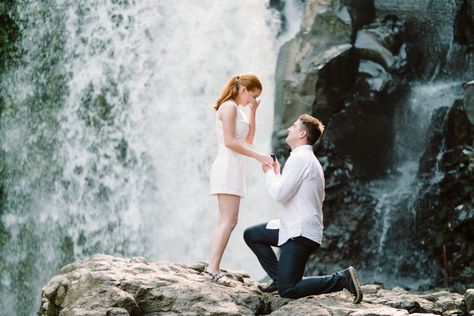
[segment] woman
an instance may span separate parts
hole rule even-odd
[[[210,176],[210,193],[217,196],[219,212],[218,222],[213,235],[209,265],[205,271],[212,281],[228,286],[236,285],[220,273],[220,262],[231,233],[237,223],[240,201],[245,194],[245,156],[253,158],[261,163],[272,165],[273,160],[270,156],[256,152],[245,146],[245,143],[252,144],[255,133],[255,119],[257,109],[261,101],[257,100],[262,91],[262,85],[258,77],[251,73],[245,73],[240,75],[232,76],[224,88],[214,107],[216,111],[217,136],[219,149],[218,154],[212,166]],[[250,108],[248,117],[242,108],[247,106]]]

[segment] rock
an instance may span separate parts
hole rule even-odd
[[[351,47],[351,26],[339,17],[337,9],[330,0],[312,0],[307,2],[300,31],[294,38],[281,47],[277,62],[275,106],[275,133],[288,127],[289,122],[293,123],[299,115],[305,112],[310,112],[315,99],[315,84],[318,80],[319,71],[335,58],[348,54]],[[357,66],[355,62],[351,67],[355,70]],[[345,68],[345,73],[347,76],[349,68]]]
[[[358,71],[360,75],[364,76],[369,90],[376,92],[380,92],[386,87],[387,83],[391,80],[391,76],[387,73],[383,66],[374,62],[368,60],[364,60],[360,62]]]
[[[342,4],[346,6],[349,12],[352,22],[352,26],[354,30],[358,30],[364,25],[370,24],[374,21],[375,17],[375,10],[373,0],[343,0]]]
[[[463,23],[457,23],[459,14],[463,11],[462,5],[468,1],[458,0],[444,0],[432,1],[428,0],[410,1],[395,1],[375,0],[374,5],[377,17],[391,15],[404,18],[406,24],[407,68],[418,77],[430,78],[432,76],[441,76],[446,75],[449,79],[455,72],[457,79],[472,75],[472,58],[468,51],[468,47],[459,45],[455,39],[461,37],[454,33],[470,34],[470,30],[466,28],[468,19],[462,18]],[[443,68],[440,72],[440,60],[443,60]]]
[[[240,272],[223,270],[227,276],[234,279],[238,286],[232,288],[213,283],[202,274],[205,263],[181,264],[162,261],[158,262],[150,262],[142,258],[120,258],[104,255],[96,255],[81,261],[75,262],[65,267],[42,288],[39,316],[122,315],[258,315],[266,314],[281,315],[408,315],[415,305],[424,312],[449,313],[454,316],[453,311],[462,309],[463,299],[459,300],[460,295],[448,292],[412,293],[401,289],[387,290],[375,284],[362,286],[365,293],[362,304],[352,304],[352,296],[346,291],[308,297],[296,300],[284,299],[276,295],[262,293],[258,287],[259,283],[254,281],[244,272]],[[465,296],[467,304],[471,309],[473,289],[466,292]]]
[[[419,171],[421,175],[428,175],[433,173],[436,167],[438,159],[438,154],[442,149],[444,138],[443,130],[444,126],[444,122],[449,108],[447,107],[439,107],[432,115],[430,125],[428,129],[428,137],[429,141],[420,159],[419,167]]]
[[[464,100],[463,107],[468,119],[473,126],[474,124],[474,81],[469,81],[471,82],[466,83],[464,87]]]
[[[454,36],[456,41],[462,45],[466,45],[471,47],[474,46],[474,1],[470,0],[468,1],[463,1],[460,9],[457,13],[455,20],[455,25]]]
[[[467,289],[465,293],[464,298],[466,305],[467,312],[469,313],[472,311],[474,311],[474,289]]]
[[[441,110],[435,114],[432,123],[432,129],[427,147],[421,158],[420,171],[424,177],[417,200],[417,222],[425,224],[416,231],[417,238],[420,242],[420,248],[433,256],[442,272],[444,281],[462,290],[474,286],[474,275],[471,267],[474,260],[474,250],[469,246],[473,237],[473,232],[471,228],[474,216],[474,204],[473,195],[474,171],[469,168],[471,160],[469,149],[474,140],[474,126],[470,122],[464,109],[463,100],[456,100],[448,110]],[[437,113],[447,113],[443,116],[438,117]]]
[[[446,79],[463,82],[474,78],[474,54],[471,49],[458,43],[454,38],[455,18],[466,1],[461,0],[419,1],[312,0],[307,2],[300,32],[280,49],[276,73],[275,115],[272,148],[283,164],[290,151],[285,143],[286,129],[304,111],[321,119],[327,128],[314,150],[323,167],[326,179],[325,220],[325,238],[322,247],[307,266],[308,274],[326,273],[337,261],[342,267],[356,262],[363,266],[368,275],[386,275],[385,286],[391,282],[409,287],[419,286],[418,290],[444,285],[461,292],[474,285],[474,248],[470,246],[473,236],[471,227],[474,214],[474,149],[470,100],[470,84],[466,85],[465,104],[458,100],[451,106],[447,103],[432,116],[428,142],[421,156],[412,157],[397,145],[403,142],[398,129],[418,123],[411,114],[418,110],[414,107],[405,113],[406,103],[412,101],[413,91],[419,81],[428,82]],[[380,193],[377,186],[389,187],[406,178],[400,167],[415,164],[420,161],[417,177],[408,185],[413,187],[412,192]],[[415,300],[394,303],[413,312],[424,307]],[[424,141],[407,142],[407,151],[425,145]],[[457,96],[458,84],[448,92]],[[414,217],[406,216],[405,210],[410,210]],[[424,280],[413,284],[412,279]]]
[[[384,175],[387,171],[392,160],[391,151],[393,140],[392,121],[394,108],[407,91],[404,81],[397,78],[405,72],[406,54],[403,40],[404,26],[403,21],[391,16],[361,27],[356,33],[351,28],[351,15],[341,15],[341,11],[348,10],[354,13],[362,8],[360,3],[356,6],[354,1],[346,1],[347,5],[352,7],[346,8],[337,1],[308,1],[300,32],[280,49],[277,65],[274,130],[272,141],[273,151],[277,153],[283,164],[290,151],[281,135],[303,112],[311,113],[320,119],[328,128],[329,133],[323,137],[326,143],[333,144],[337,155],[341,157],[347,157],[352,165],[355,177],[363,179]],[[353,31],[355,36],[355,43],[351,45]]]
[[[354,46],[357,50],[360,59],[365,60],[370,60],[382,66],[387,72],[394,73],[403,73],[407,57],[403,40],[403,36],[405,29],[403,21],[397,19],[392,16],[378,21],[364,27],[357,32],[356,38]]]

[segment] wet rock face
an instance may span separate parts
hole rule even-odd
[[[405,31],[403,22],[399,20],[394,16],[387,16],[381,21],[370,24],[358,31],[354,45],[357,49],[360,59],[365,60],[370,60],[382,66],[388,73],[403,73],[406,65],[406,55],[405,46],[403,40],[403,36]]]
[[[455,28],[454,32],[455,40],[462,45],[466,45],[472,47],[474,46],[474,1],[470,0],[465,0],[462,4],[456,16],[455,23]]]
[[[341,3],[346,7],[349,12],[351,18],[353,30],[357,31],[361,26],[369,24],[374,20],[376,16],[375,11],[373,0],[342,0]]]
[[[323,246],[308,267],[308,272],[322,273],[336,264],[356,263],[360,266],[369,269],[377,268],[377,264],[386,264],[391,274],[401,276],[425,277],[439,283],[443,281],[443,244],[447,247],[451,285],[458,276],[469,286],[474,271],[467,268],[473,250],[465,248],[474,240],[466,228],[471,222],[473,188],[474,154],[471,125],[474,120],[474,84],[466,86],[465,102],[459,101],[451,108],[448,103],[433,114],[426,148],[417,152],[416,161],[421,153],[418,177],[413,185],[413,196],[403,197],[392,204],[408,213],[393,214],[388,217],[393,223],[385,231],[390,240],[377,246],[373,240],[380,238],[381,216],[376,199],[369,188],[382,179],[387,183],[396,177],[401,159],[406,159],[406,153],[395,152],[397,115],[412,113],[405,110],[412,91],[411,84],[427,79],[474,78],[473,53],[468,51],[469,44],[453,43],[454,21],[462,5],[473,1],[403,1],[351,1],[309,0],[300,32],[280,50],[277,68],[274,132],[272,142],[273,149],[283,163],[291,151],[285,142],[286,130],[300,114],[307,112],[319,118],[326,126],[326,130],[314,150],[323,166],[326,178],[325,227]],[[425,146],[421,140],[415,146]],[[398,258],[403,252],[408,258]],[[397,265],[390,264],[392,260],[397,260]],[[383,252],[383,258],[375,260]]]
[[[474,125],[474,81],[470,81],[465,85],[464,90],[464,100],[463,107],[467,117],[470,122],[470,123]]]
[[[355,61],[350,52],[352,27],[338,17],[337,12],[331,8],[331,1],[309,1],[303,18],[301,30],[295,38],[283,45],[279,52],[276,79],[275,112],[275,135],[289,127],[301,113],[310,112],[316,97],[315,92],[316,86],[319,79],[320,70],[333,60],[338,58],[343,61],[344,65],[349,67],[342,72],[348,75],[347,71],[355,71],[356,67]],[[275,136],[273,139],[274,149],[284,145],[280,138]],[[331,82],[331,78],[325,78]]]
[[[404,18],[406,31],[405,37],[408,59],[407,67],[412,77],[429,79],[435,76],[447,78],[454,75],[469,81],[473,74],[472,63],[472,54],[467,46],[457,41],[453,41],[453,36],[456,32],[465,33],[465,23],[456,23],[461,13],[466,11],[460,8],[464,3],[472,1],[456,0],[443,0],[431,1],[427,0],[411,1],[393,1],[375,0],[374,5],[378,17],[389,14]]]
[[[346,1],[351,18],[361,19],[353,22],[341,19],[340,7],[327,5],[322,12],[313,9],[313,24],[306,22],[306,27],[281,50],[277,72],[275,123],[273,149],[284,162],[290,151],[284,140],[286,135],[285,129],[303,112],[311,113],[323,121],[327,128],[315,151],[324,168],[326,179],[325,222],[325,240],[318,254],[307,268],[308,272],[315,274],[324,273],[326,268],[330,269],[336,262],[342,266],[356,261],[363,267],[374,254],[374,250],[366,246],[372,243],[371,230],[374,226],[375,200],[360,181],[385,175],[392,163],[393,125],[393,112],[406,93],[407,87],[402,76],[405,72],[406,54],[403,39],[403,21],[390,17],[373,20],[367,16],[355,18],[357,10],[362,11],[361,3]],[[326,24],[340,26],[330,28]],[[314,33],[305,30],[319,30]]]
[[[398,75],[403,74],[406,61],[406,55],[403,43],[403,23],[392,17],[377,21],[364,27],[357,32],[354,45],[354,63],[358,67],[352,71],[347,71],[347,65],[337,60],[331,61],[338,66],[330,64],[321,70],[320,80],[313,109],[313,113],[327,123],[328,127],[324,142],[334,144],[336,155],[343,157],[348,157],[353,165],[353,174],[360,179],[367,179],[384,175],[388,170],[392,160],[393,130],[393,111],[407,90],[404,82]],[[334,111],[326,111],[327,107]]]
[[[289,151],[284,141],[285,129],[295,121],[300,113],[309,112],[321,119],[328,128],[324,137],[326,143],[335,144],[336,154],[344,159],[348,157],[353,164],[354,174],[361,179],[384,175],[391,161],[392,130],[390,128],[394,109],[405,90],[405,84],[398,76],[403,73],[406,62],[406,54],[403,42],[403,22],[393,17],[385,18],[364,27],[356,33],[355,44],[351,44],[351,30],[345,21],[340,18],[339,7],[322,6],[320,1],[313,11],[314,20],[280,51],[277,77],[275,125],[273,148],[281,156],[286,157]]]
[[[474,239],[474,197],[474,170],[472,163],[473,154],[472,147],[474,140],[474,125],[470,122],[464,109],[462,100],[457,100],[447,112],[444,108],[439,114],[446,113],[440,127],[440,119],[434,120],[432,124],[437,125],[430,129],[436,131],[432,135],[427,149],[420,162],[420,173],[424,178],[417,201],[417,209],[416,220],[420,225],[416,234],[421,248],[427,253],[428,257],[434,258],[442,268],[437,279],[461,290],[474,284],[474,270],[472,266],[474,259],[474,250],[472,246]]]
[[[447,113],[449,109],[448,107],[441,107],[434,112],[431,119],[430,127],[428,131],[429,135],[428,137],[429,141],[427,146],[425,150],[420,159],[419,171],[422,177],[424,175],[428,176],[435,171],[438,160],[437,154],[440,152],[443,145],[444,135],[443,133],[444,129],[444,124]]]

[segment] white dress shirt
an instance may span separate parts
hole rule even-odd
[[[321,244],[322,240],[323,226],[323,217],[322,206],[325,195],[324,178],[323,170],[312,150],[312,146],[308,145],[303,145],[294,149],[291,153],[286,163],[281,175],[276,175],[272,169],[266,171],[266,187],[273,199],[282,204],[282,208],[280,212],[279,234],[278,245],[282,245],[289,239],[295,237],[302,236]]]

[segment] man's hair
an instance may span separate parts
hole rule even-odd
[[[323,134],[325,126],[322,123],[322,122],[312,116],[308,114],[303,114],[299,116],[299,120],[301,121],[303,127],[307,133],[307,143],[310,145],[314,146],[322,134]]]

